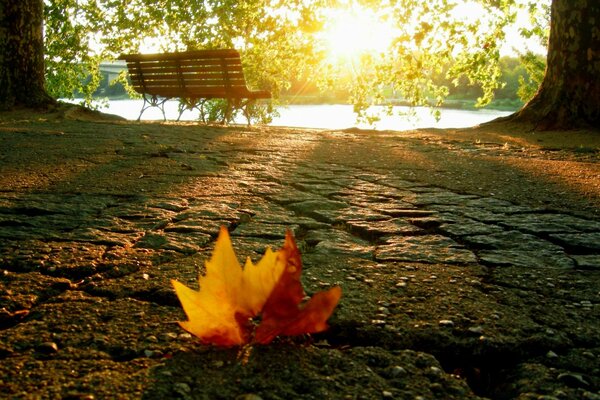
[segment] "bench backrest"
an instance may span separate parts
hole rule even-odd
[[[186,97],[219,98],[244,97],[249,94],[244,76],[239,52],[234,49],[222,49],[218,50],[202,50],[172,53],[150,54],[134,54],[121,56],[127,63],[132,84],[135,90],[141,93],[165,97]]]

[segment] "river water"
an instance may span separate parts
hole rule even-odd
[[[421,128],[457,128],[470,127],[503,116],[508,115],[512,112],[485,109],[473,110],[440,109],[441,117],[437,122],[428,108],[418,107],[414,109],[416,115],[412,116],[405,115],[410,108],[398,106],[394,108],[394,116],[385,116],[373,126],[357,123],[355,114],[351,105],[291,105],[277,109],[280,115],[269,125],[277,126],[334,129],[342,129],[351,127],[366,128],[372,128],[380,130],[405,130]],[[142,100],[114,100],[109,102],[108,108],[102,108],[101,111],[118,115],[131,120],[137,119],[143,104]],[[178,114],[178,101],[168,101],[165,107],[167,119],[176,119]],[[162,114],[158,108],[149,108],[142,116],[142,120],[162,120]],[[198,119],[198,111],[185,111],[180,120],[188,121]],[[234,121],[241,124],[247,123],[242,116]]]

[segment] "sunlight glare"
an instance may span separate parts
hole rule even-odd
[[[355,5],[346,9],[329,10],[323,31],[321,35],[330,61],[348,61],[367,53],[373,55],[383,52],[389,48],[395,35],[393,25],[372,10],[361,7]]]

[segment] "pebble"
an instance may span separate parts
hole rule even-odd
[[[169,341],[174,340],[178,338],[178,334],[173,332],[167,332],[162,335],[162,339],[166,341]]]
[[[382,391],[382,397],[385,398],[393,398],[394,396],[392,392],[388,391],[384,391],[386,390]]]
[[[57,344],[53,342],[45,342],[37,346],[37,351],[44,354],[52,354],[57,353],[59,349]]]
[[[175,382],[173,386],[175,391],[183,395],[191,393],[191,389],[189,385],[187,383],[181,382]]]
[[[474,327],[470,327],[467,329],[469,333],[476,335],[480,335],[483,331],[483,327],[481,326],[472,326]]]
[[[158,342],[158,338],[154,335],[150,335],[146,337],[146,340],[147,342],[156,343]]]
[[[553,351],[551,350],[546,353],[546,357],[552,359],[558,358],[558,355]]]
[[[589,382],[580,374],[567,372],[568,373],[562,373],[557,376],[558,380],[562,382],[571,387],[577,388],[581,386],[581,388],[590,386]]]
[[[402,367],[397,365],[390,368],[390,376],[393,377],[397,377],[401,376],[406,375],[407,371]]]
[[[454,327],[455,324],[454,323],[452,320],[444,319],[445,320],[441,320],[438,322],[439,326],[444,327],[450,328]]]
[[[589,351],[585,351],[581,354],[584,356],[588,358],[592,359],[596,358],[593,352]]]
[[[381,314],[387,315],[391,313],[390,312],[388,308],[384,307],[379,307],[378,310]]]
[[[64,398],[82,400],[91,400],[95,399],[94,395],[89,393],[83,393],[75,391],[71,391],[67,393],[66,397],[62,397]]]

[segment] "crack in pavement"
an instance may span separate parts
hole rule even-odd
[[[192,387],[205,396],[217,395],[219,387],[208,378],[230,381],[230,375],[245,383],[226,390],[231,396],[258,392],[262,398],[293,397],[319,398],[361,393],[366,398],[422,396],[434,398],[514,398],[530,394],[590,398],[599,389],[600,332],[597,324],[600,308],[600,219],[580,208],[557,209],[479,190],[440,184],[436,174],[446,174],[447,164],[437,162],[445,147],[396,134],[305,130],[228,128],[146,124],[133,125],[80,123],[64,127],[61,137],[31,136],[28,148],[19,150],[20,137],[0,131],[15,153],[0,159],[3,178],[9,183],[0,193],[0,334],[1,384],[11,396],[59,397],[114,394],[115,387],[126,397],[193,397]],[[230,229],[237,255],[258,258],[268,246],[279,248],[287,228],[295,232],[305,265],[303,280],[308,294],[333,285],[342,285],[344,294],[329,331],[307,338],[283,339],[271,347],[255,349],[247,370],[241,369],[233,353],[200,346],[174,323],[184,317],[168,281],[173,278],[194,287],[222,224]],[[289,387],[282,378],[267,375],[251,380],[247,372],[261,370],[261,363],[280,363],[287,356],[305,366],[293,380],[298,387]],[[84,158],[94,160],[94,166],[74,165],[68,170],[46,173],[50,166]],[[54,139],[46,159],[31,159],[28,149]],[[17,161],[29,167],[29,181],[15,173],[11,166]],[[501,157],[506,149],[485,145],[486,156]],[[213,370],[189,369],[192,362],[213,364]],[[50,366],[50,372],[34,372],[39,360]],[[448,152],[444,157],[469,157],[464,150]],[[89,144],[87,136],[101,130],[104,136]],[[314,383],[314,392],[302,394],[308,378]],[[44,123],[33,123],[22,135],[37,131]],[[278,382],[277,388],[259,389],[265,381]],[[113,373],[125,376],[97,383]],[[364,374],[360,388],[354,384]]]

